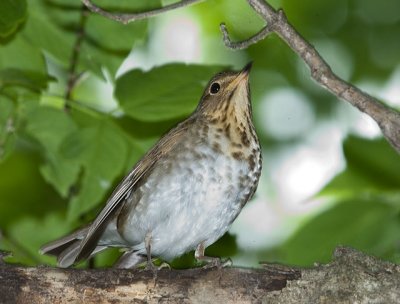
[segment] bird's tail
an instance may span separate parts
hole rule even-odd
[[[80,250],[81,243],[87,234],[89,227],[84,228],[80,229],[71,234],[42,246],[39,252],[42,254],[52,255],[57,257],[57,264],[59,267],[66,268],[71,266],[76,263]],[[133,268],[146,260],[145,256],[134,250],[129,250],[131,251],[126,251],[114,265],[114,268]],[[98,245],[94,249],[90,254],[89,258],[93,256],[103,250],[107,248],[107,246]]]
[[[39,252],[42,254],[52,255],[57,257],[57,265],[64,268],[68,267],[72,265],[77,262],[77,258],[82,240],[86,235],[88,231],[89,227],[85,227],[78,230],[71,234],[59,239],[49,243],[41,247]],[[97,246],[91,254],[91,256],[107,248],[105,246]]]

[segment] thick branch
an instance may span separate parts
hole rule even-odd
[[[334,261],[326,265],[318,265],[313,268],[295,269],[282,266],[266,265],[264,269],[248,269],[230,268],[220,269],[160,270],[156,279],[151,271],[137,270],[103,269],[93,270],[46,268],[48,267],[32,268],[17,267],[0,263],[0,295],[1,303],[119,303],[288,303],[392,303],[400,299],[400,266],[379,260],[349,248],[340,247],[335,250]]]
[[[375,98],[357,88],[334,74],[327,63],[310,43],[305,40],[293,27],[287,20],[283,10],[276,11],[273,7],[263,0],[247,0],[250,5],[268,24],[264,29],[264,35],[260,35],[260,38],[264,38],[273,31],[282,38],[290,47],[295,52],[299,55],[310,68],[312,78],[336,96],[347,101],[354,106],[374,119],[378,124],[381,129],[383,134],[397,151],[400,153],[400,113],[388,107]],[[227,31],[223,31],[225,44],[228,48],[239,49],[245,48],[259,41],[251,38],[241,42],[232,43],[227,35]]]
[[[168,11],[198,3],[205,0],[184,0],[168,5],[164,7],[148,11],[141,12],[137,13],[112,13],[104,10],[97,6],[90,0],[81,0],[92,12],[97,13],[103,16],[108,18],[122,23],[127,24],[134,21],[145,19],[164,13]]]

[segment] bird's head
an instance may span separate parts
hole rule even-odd
[[[240,117],[242,116],[251,117],[251,107],[249,83],[249,74],[251,69],[252,63],[248,63],[240,72],[223,72],[214,76],[208,84],[204,92],[196,111],[197,112],[207,118],[212,123],[224,122],[229,119],[234,119],[241,120],[246,117]]]

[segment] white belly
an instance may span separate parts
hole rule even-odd
[[[151,250],[153,255],[169,260],[193,249],[202,242],[207,246],[213,243],[224,234],[240,211],[243,198],[250,193],[249,187],[241,178],[249,173],[249,166],[246,161],[236,160],[221,154],[214,158],[196,158],[185,153],[180,153],[180,157],[173,163],[173,167],[162,161],[154,170],[143,185],[133,193],[132,200],[139,199],[137,207],[130,215],[124,229],[123,237],[132,247],[145,254],[144,239],[148,232],[151,236]],[[212,152],[210,147],[204,147],[202,153],[208,155]]]

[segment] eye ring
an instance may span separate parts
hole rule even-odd
[[[213,95],[217,94],[220,90],[220,84],[217,82],[215,82],[211,85],[210,90],[210,94]]]

